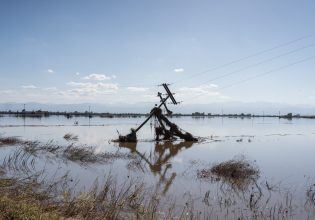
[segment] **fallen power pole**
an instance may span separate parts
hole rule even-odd
[[[166,109],[167,115],[171,115],[172,111],[169,110],[166,105],[166,102],[169,98],[175,106],[178,104],[168,87],[168,84],[164,83],[162,85],[167,93],[165,98],[162,97],[162,93],[159,92],[158,95],[160,98],[160,104],[155,106],[151,111],[150,114],[143,123],[142,123],[135,129],[131,129],[131,133],[125,136],[119,135],[118,142],[137,142],[137,132],[153,117],[155,117],[159,125],[155,126],[156,141],[163,140],[176,140],[177,137],[186,141],[198,141],[193,135],[188,132],[185,132],[179,128],[176,124],[171,122],[162,112],[162,105]]]

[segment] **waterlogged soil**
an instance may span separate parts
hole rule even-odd
[[[145,118],[90,118],[80,117],[68,119],[63,116],[37,119],[8,117],[0,117],[0,151],[0,172],[7,177],[35,174],[44,170],[46,179],[50,179],[67,174],[77,191],[83,191],[92,187],[96,181],[101,184],[108,175],[114,176],[118,188],[128,180],[141,181],[149,189],[158,193],[166,205],[172,203],[181,216],[183,210],[187,212],[195,211],[201,219],[208,217],[223,219],[271,219],[275,218],[296,219],[313,219],[315,215],[315,199],[313,191],[315,180],[314,168],[315,142],[315,120],[303,119],[290,120],[271,118],[194,118],[190,117],[170,118],[181,128],[200,138],[198,143],[177,141],[171,142],[154,142],[154,120],[147,124],[138,133],[139,143],[116,143],[111,140],[118,138],[118,132],[124,135],[141,123]],[[246,175],[241,170],[246,170],[250,175]],[[231,161],[242,162],[231,165]],[[228,170],[221,169],[228,166]]]

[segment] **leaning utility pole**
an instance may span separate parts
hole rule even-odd
[[[146,118],[144,122],[139,125],[136,129],[131,129],[131,133],[125,136],[119,135],[118,142],[137,142],[137,138],[136,134],[153,116],[158,120],[159,125],[155,127],[156,141],[162,140],[175,140],[177,137],[186,141],[197,141],[197,138],[193,137],[193,135],[188,132],[182,131],[177,125],[173,123],[163,114],[161,108],[163,105],[166,110],[168,115],[172,115],[172,111],[169,110],[166,105],[166,102],[169,98],[175,106],[178,104],[168,87],[168,84],[164,83],[160,86],[163,86],[166,92],[166,96],[164,99],[162,96],[163,94],[159,92],[157,97],[160,97],[160,104],[152,109],[149,116]]]

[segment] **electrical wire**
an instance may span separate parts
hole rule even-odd
[[[315,33],[312,33],[280,44],[275,46],[268,49],[262,50],[244,57],[231,61],[213,68],[191,75],[187,77],[174,82],[169,85],[177,84],[181,82],[204,74],[213,71],[224,68],[236,63],[258,56],[272,51],[280,48],[285,47],[300,41],[313,37]],[[270,58],[261,61],[253,64],[248,65],[242,68],[224,74],[213,78],[202,83],[197,85],[204,85],[208,83],[219,79],[226,78],[226,77],[243,71],[251,68],[274,60],[283,57],[300,51],[314,46],[315,43],[312,43],[305,46],[300,47]],[[219,88],[220,90],[251,80],[281,70],[308,60],[314,58],[311,57],[277,68],[254,76],[231,84],[227,86]],[[157,87],[159,84],[118,84],[119,88],[138,87],[144,87],[148,88]],[[200,94],[192,98],[196,98],[204,94]]]
[[[244,67],[234,71],[227,73],[224,74],[213,78],[203,83],[204,84],[215,81],[219,79],[226,78],[226,77],[243,71],[260,65],[263,64],[270,62],[282,57],[298,52],[315,46],[315,42],[310,44],[309,44],[305,46],[297,48],[298,49],[291,50],[287,52],[281,54],[264,60]]]
[[[247,82],[254,79],[262,77],[266,75],[273,74],[271,73],[277,72],[281,70],[286,69],[292,66],[309,61],[310,60],[315,59],[315,56],[312,56],[305,58],[295,62],[285,65],[279,67],[260,74],[255,75],[251,77],[238,81],[228,85],[220,88],[216,90],[223,90],[227,88],[233,87],[233,86]],[[197,95],[192,97],[189,99],[194,99],[203,95],[205,94],[199,94]],[[199,85],[203,85],[208,83],[203,83]]]
[[[173,82],[170,84],[177,84],[185,80],[191,79],[193,78],[204,74],[210,72],[227,67],[233,64],[252,58],[277,49],[290,45],[308,38],[314,37],[315,33],[313,33],[311,34],[305,35],[301,37],[282,43],[268,49],[262,50],[244,57],[237,59],[231,61],[215,67],[208,69],[198,73],[193,74],[182,79]]]

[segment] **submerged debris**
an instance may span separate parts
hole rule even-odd
[[[120,135],[119,136],[118,140],[114,140],[117,142],[137,142],[137,140],[136,131],[133,129],[131,129],[131,131],[128,135],[124,136]]]

